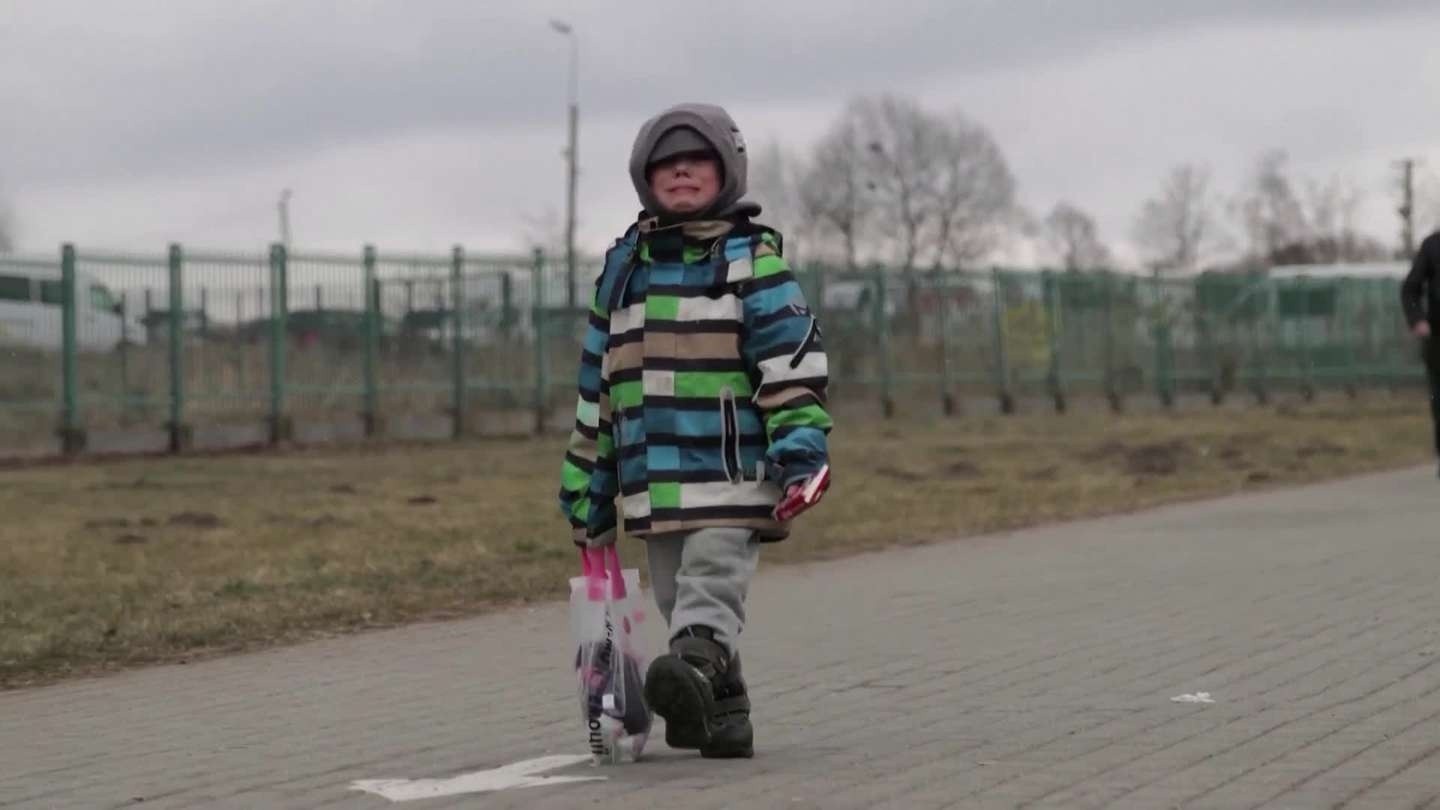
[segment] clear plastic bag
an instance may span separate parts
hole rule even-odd
[[[643,679],[649,664],[642,637],[646,615],[640,601],[639,569],[621,569],[617,550],[612,546],[581,551],[582,575],[571,579],[570,618],[572,638],[576,648],[575,663],[579,701],[589,750],[596,764],[636,760],[641,756],[654,718],[643,697]]]

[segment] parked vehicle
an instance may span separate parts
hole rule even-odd
[[[63,343],[63,291],[59,267],[38,262],[0,262],[0,345],[17,345],[47,350],[60,350]],[[95,277],[80,272],[77,276],[76,329],[77,345],[81,350],[108,351],[115,349],[124,341],[137,345],[145,344],[145,331],[136,312],[126,313],[118,297]]]

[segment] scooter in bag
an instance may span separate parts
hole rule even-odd
[[[619,763],[627,757],[633,761],[641,757],[654,717],[643,698],[644,675],[649,665],[641,639],[646,614],[634,594],[640,593],[638,569],[621,570],[618,553],[612,545],[601,549],[586,549],[581,552],[582,576],[571,579],[570,621],[576,650],[574,664],[588,747],[595,763]]]

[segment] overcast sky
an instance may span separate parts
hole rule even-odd
[[[639,208],[625,172],[630,141],[643,118],[677,101],[704,100],[728,106],[753,146],[774,139],[799,148],[813,141],[853,94],[889,91],[912,95],[937,111],[960,109],[989,127],[1009,158],[1024,204],[1041,213],[1063,197],[1091,210],[1123,256],[1136,209],[1176,161],[1208,162],[1222,190],[1231,191],[1260,149],[1285,146],[1300,174],[1345,173],[1371,194],[1362,224],[1387,243],[1396,240],[1397,157],[1424,157],[1431,175],[1440,169],[1440,4],[1432,0],[947,0],[878,3],[836,0],[555,2],[451,0],[279,2],[0,0],[0,194],[15,212],[23,251],[50,253],[60,241],[127,249],[158,249],[172,239],[197,247],[252,248],[277,238],[277,195],[289,186],[295,245],[355,251],[367,240],[385,249],[442,251],[459,242],[472,252],[521,249],[533,219],[563,212],[567,42],[546,24],[554,16],[573,22],[581,48],[580,248],[598,252]]]

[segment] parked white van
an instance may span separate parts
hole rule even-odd
[[[0,259],[0,345],[17,345],[59,352],[63,345],[61,272],[58,265],[37,261]],[[145,344],[145,332],[138,309],[132,305],[122,322],[120,299],[96,278],[79,272],[76,278],[77,299],[76,316],[77,346],[84,351],[109,351],[118,347],[124,339],[135,345]]]

